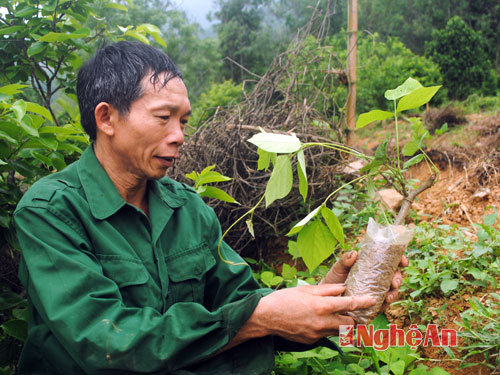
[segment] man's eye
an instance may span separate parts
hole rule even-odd
[[[165,121],[169,119],[170,116],[166,115],[167,116],[158,116],[159,119],[160,117],[160,119]]]

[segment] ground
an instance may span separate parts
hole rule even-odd
[[[421,194],[413,205],[414,210],[422,220],[432,223],[441,218],[441,224],[456,225],[470,228],[470,236],[475,237],[473,223],[480,223],[485,215],[500,209],[500,152],[496,150],[500,144],[500,114],[490,114],[471,115],[466,117],[466,123],[458,126],[439,136],[434,135],[427,145],[427,151],[440,171],[438,182]],[[460,320],[460,313],[469,308],[469,301],[473,296],[481,300],[486,293],[494,291],[490,285],[489,289],[479,288],[445,297],[430,297],[425,302],[426,307],[439,328],[448,328],[457,329],[455,322]],[[425,361],[425,365],[432,367],[438,366],[454,375],[487,375],[500,374],[500,369],[493,370],[483,365],[459,369],[460,361],[450,359],[443,349],[436,347],[420,348],[420,356],[431,360]],[[367,153],[374,152],[379,143],[385,139],[388,132],[393,132],[394,124],[384,124],[376,132],[365,135],[354,134],[350,139],[351,145]],[[389,308],[387,315],[390,321],[395,323],[401,328],[407,329],[413,323],[419,324],[423,321],[417,316],[409,317],[403,305],[396,305]],[[412,168],[408,177],[424,181],[429,175],[429,170],[423,163]],[[265,260],[279,273],[281,263],[291,261],[281,252],[272,252],[276,255]],[[287,238],[273,239],[267,246],[281,249],[286,248]],[[481,362],[485,359],[479,354],[469,358],[469,362]],[[467,354],[453,349],[457,359]],[[447,303],[446,311],[439,309]],[[301,268],[300,263],[295,262],[295,266]],[[459,338],[459,345],[465,343]],[[402,136],[402,144],[406,140]],[[500,285],[500,277],[497,278]]]
[[[440,173],[438,182],[419,196],[418,201],[412,205],[422,220],[431,222],[441,219],[443,224],[455,224],[472,228],[472,224],[481,222],[483,216],[500,208],[500,187],[499,183],[500,157],[497,149],[500,144],[500,113],[495,115],[490,114],[468,116],[466,124],[434,138],[428,145],[428,152],[439,167]],[[468,301],[472,296],[468,294],[457,294],[447,298],[431,298],[425,302],[432,316],[437,318],[439,308],[447,303],[446,314],[439,314],[439,328],[457,328],[454,322],[460,319],[460,313],[470,307]],[[440,360],[426,363],[429,367],[438,366],[455,375],[478,375],[499,374],[500,370],[492,370],[483,365],[460,369],[458,361],[443,360],[449,358],[442,348],[428,347],[421,350],[421,357]],[[419,323],[417,317],[410,320],[401,306],[390,307],[388,314],[389,318],[403,328],[408,328],[411,323]],[[424,181],[429,175],[428,168],[421,163],[410,171],[410,177]],[[484,362],[482,354],[470,357],[469,362]],[[485,294],[485,290],[478,289],[474,296],[480,300]],[[464,354],[454,350],[458,359]],[[363,139],[357,139],[358,145],[363,145]],[[372,143],[367,147],[374,147]],[[471,236],[475,236],[472,229]]]

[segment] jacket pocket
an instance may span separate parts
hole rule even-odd
[[[165,258],[170,282],[169,291],[169,295],[173,303],[182,302],[192,302],[203,303],[203,298],[205,293],[206,275],[207,271],[211,269],[216,263],[216,261],[206,244],[203,243],[199,245],[176,253]]]
[[[140,260],[121,256],[96,254],[102,266],[104,275],[116,283],[118,287],[123,301],[126,306],[135,307],[141,307],[148,306],[151,301],[149,297],[151,292],[147,286],[149,275],[145,267]]]

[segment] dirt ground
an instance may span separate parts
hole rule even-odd
[[[480,223],[483,216],[492,213],[494,208],[500,212],[500,181],[499,177],[500,163],[500,114],[494,115],[474,115],[467,118],[468,122],[459,129],[444,134],[432,140],[429,154],[441,170],[438,182],[419,196],[414,208],[422,219],[431,222],[441,218],[443,224],[455,224],[462,226],[471,227],[472,223]],[[442,348],[427,347],[420,350],[421,357],[437,360],[424,363],[430,367],[439,366],[453,375],[483,375],[500,374],[500,369],[492,370],[485,366],[477,366],[460,369],[458,361],[451,361]],[[426,302],[432,316],[437,317],[437,310],[448,302],[444,322],[441,314],[438,324],[442,328],[457,328],[454,322],[460,319],[460,312],[469,308],[468,300],[473,296],[465,294],[438,299],[433,297]],[[411,323],[402,308],[395,306],[388,311],[388,315],[402,327],[408,327]],[[427,166],[421,164],[410,171],[410,177],[424,181],[429,174]],[[485,361],[481,354],[469,358],[467,362],[480,362]],[[480,300],[485,293],[484,289],[473,295]],[[458,350],[453,351],[458,359],[465,355]],[[459,345],[464,343],[459,340]]]
[[[467,116],[467,122],[439,136],[434,136],[429,143],[427,152],[440,171],[438,182],[420,195],[412,206],[422,220],[433,222],[441,218],[441,224],[456,225],[471,228],[471,236],[476,235],[471,227],[472,223],[480,223],[483,217],[495,209],[500,213],[500,112],[496,114],[483,114]],[[455,322],[460,320],[460,313],[469,308],[469,299],[473,296],[481,300],[486,291],[478,287],[477,293],[465,293],[443,298],[431,298],[426,301],[426,305],[439,328],[457,329]],[[419,349],[421,357],[427,359],[422,363],[429,367],[439,367],[447,371],[452,375],[500,375],[500,369],[493,370],[482,365],[459,369],[460,361],[450,359],[443,349],[436,347],[423,347]],[[354,136],[351,140],[351,145],[365,152],[374,151],[378,145],[385,137],[384,131],[393,133],[393,124],[388,124],[384,129],[364,138]],[[396,323],[399,328],[407,329],[412,324],[423,323],[417,315],[410,318],[402,305],[390,306],[386,313],[390,321]],[[424,181],[430,176],[429,169],[422,162],[411,170],[408,177]],[[280,263],[293,263],[284,252],[279,251],[272,254],[282,254],[276,258],[272,256],[265,261],[280,272]],[[277,249],[286,249],[287,238],[275,238],[266,246]],[[483,355],[479,354],[468,358],[468,362],[479,363],[484,361]],[[457,349],[453,349],[456,358],[460,359],[466,354]],[[439,314],[440,307],[447,303],[445,314]],[[300,269],[305,268],[300,260],[293,265]],[[459,338],[458,346],[465,345],[464,339]],[[500,286],[500,276],[498,282]]]

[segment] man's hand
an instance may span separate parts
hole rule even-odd
[[[344,283],[350,270],[357,258],[357,251],[350,251],[350,252],[343,254],[341,258],[334,264],[320,284],[331,284]],[[391,284],[391,287],[386,296],[385,301],[380,310],[383,311],[388,308],[389,304],[396,301],[398,297],[399,288],[402,282],[403,278],[400,270],[397,270],[393,277]],[[399,266],[404,267],[408,266],[408,260],[403,254]]]
[[[277,335],[292,341],[308,344],[314,343],[323,337],[337,334],[340,325],[354,325],[354,320],[350,317],[342,314],[348,311],[354,311],[375,305],[375,298],[368,295],[360,296],[341,296],[345,289],[344,284],[324,284],[326,285],[304,286],[279,290],[266,296],[261,299],[252,315],[226,349],[254,337],[261,337],[269,335]]]

